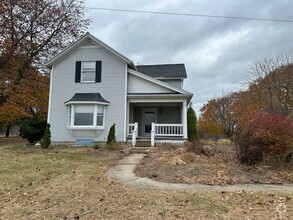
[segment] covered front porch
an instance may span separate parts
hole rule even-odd
[[[133,100],[128,102],[128,130],[127,135],[129,142],[130,140],[135,147],[137,139],[147,139],[151,141],[151,147],[158,143],[183,142],[187,137],[187,105],[185,100]]]

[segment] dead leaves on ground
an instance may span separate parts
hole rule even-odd
[[[151,178],[155,178],[160,181],[175,183],[201,183],[211,185],[229,185],[245,183],[256,183],[275,184],[292,183],[293,179],[293,172],[285,169],[281,169],[277,171],[267,166],[250,167],[239,164],[236,158],[233,146],[221,145],[214,146],[205,146],[204,151],[213,153],[209,154],[201,154],[198,152],[192,152],[189,147],[178,147],[172,146],[160,147],[152,150],[142,161],[138,166],[135,173],[140,176],[146,176]]]

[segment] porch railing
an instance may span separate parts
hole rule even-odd
[[[151,146],[154,146],[155,136],[163,136],[182,137],[184,136],[183,131],[183,124],[158,124],[152,123],[151,138]]]
[[[128,129],[128,135],[132,136],[132,146],[135,146],[136,145],[136,141],[138,134],[138,123],[136,122],[132,124],[129,124]]]
[[[183,136],[183,124],[155,124],[155,136]]]

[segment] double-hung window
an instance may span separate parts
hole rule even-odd
[[[82,62],[81,65],[81,82],[95,82],[96,72],[96,62]]]
[[[103,126],[104,120],[104,106],[100,105],[97,106],[96,121],[96,126]]]
[[[78,83],[101,83],[102,77],[102,61],[76,61],[75,74],[75,82]]]

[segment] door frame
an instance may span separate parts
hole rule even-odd
[[[147,136],[145,132],[145,126],[144,128],[145,124],[144,126],[145,117],[144,117],[146,112],[154,112],[154,123],[157,123],[157,108],[142,108],[142,136],[145,137],[149,137],[151,136]]]

